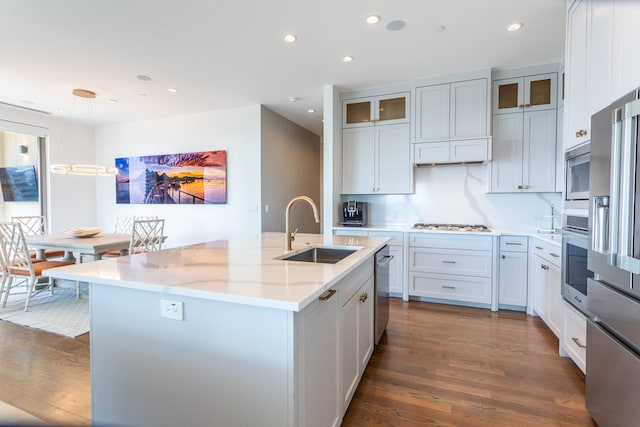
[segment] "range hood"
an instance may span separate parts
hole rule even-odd
[[[430,166],[460,164],[464,165],[475,164],[482,164],[491,161],[492,146],[490,137],[480,139],[456,140],[413,143],[413,164],[417,166]]]

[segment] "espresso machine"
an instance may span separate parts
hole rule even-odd
[[[343,202],[342,211],[342,219],[341,224],[345,226],[363,226],[367,224],[367,202],[346,201],[348,202]]]

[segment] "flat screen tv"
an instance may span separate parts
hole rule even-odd
[[[38,182],[34,166],[24,166],[22,167],[4,167],[0,168],[0,184],[2,191],[3,198],[5,202],[27,202],[38,201]]]

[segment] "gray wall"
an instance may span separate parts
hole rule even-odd
[[[320,217],[322,217],[321,204],[321,168],[322,162],[320,137],[295,124],[265,107],[261,107],[261,168],[262,232],[283,232],[285,228],[285,207],[294,196],[305,195],[311,197],[318,207]],[[299,202],[291,210],[291,223],[292,231],[298,228],[300,233],[320,233],[320,224],[315,223],[311,207],[303,202]]]

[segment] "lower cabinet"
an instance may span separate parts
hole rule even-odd
[[[531,273],[533,292],[533,310],[547,325],[560,340],[561,336],[562,326],[563,321],[561,287],[560,256],[560,247],[536,239],[533,241],[532,248],[533,253],[531,266]]]
[[[587,344],[586,337],[586,317],[579,312],[569,304],[562,300],[563,328],[561,343],[561,354],[569,356],[582,372],[586,374],[586,348]]]
[[[500,308],[520,310],[526,310],[527,303],[528,281],[528,238],[525,236],[500,236],[499,282],[498,287],[499,291],[498,302]]]

